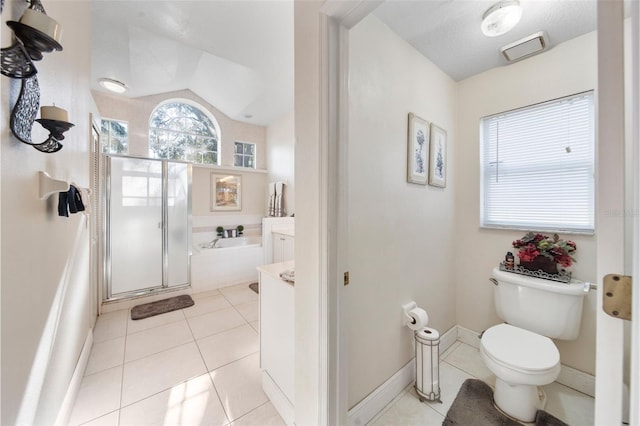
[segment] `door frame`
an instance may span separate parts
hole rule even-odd
[[[320,237],[321,250],[320,269],[322,274],[320,303],[321,331],[319,424],[348,424],[347,348],[343,275],[349,268],[346,256],[347,215],[346,211],[348,103],[348,31],[381,4],[382,0],[345,2],[338,0],[325,0],[321,10],[320,53],[320,143],[321,163],[320,191],[322,231]],[[624,211],[624,191],[610,190],[624,188],[624,172],[608,173],[624,163],[624,122],[620,114],[606,114],[610,111],[624,111],[624,51],[622,1],[598,0],[598,140],[619,141],[614,145],[598,151],[598,169],[608,171],[597,175],[598,259],[597,267],[599,280],[608,272],[623,271],[624,226],[603,210],[620,208]],[[598,307],[596,377],[595,424],[621,424],[621,411],[610,408],[622,406],[622,360],[623,322],[610,318]],[[640,375],[640,296],[637,283],[640,278],[640,259],[634,259],[635,281],[631,359],[630,425],[640,424],[638,403]],[[640,88],[639,41],[640,14],[637,2],[633,2],[634,96],[633,126],[634,132],[635,208],[640,209],[640,172],[639,167],[640,103],[638,99]],[[640,218],[634,216],[634,255],[640,254]],[[607,340],[620,346],[603,352]],[[598,285],[598,300],[602,300],[602,286]]]

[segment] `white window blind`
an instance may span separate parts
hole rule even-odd
[[[482,179],[481,226],[492,227],[532,230],[594,232],[594,117],[593,92],[587,92],[487,117],[481,119],[481,167]]]

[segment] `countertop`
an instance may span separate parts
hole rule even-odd
[[[295,227],[287,226],[274,226],[271,231],[274,233],[280,234],[288,236],[295,237]]]
[[[262,273],[269,275],[272,277],[282,281],[288,284],[293,285],[292,283],[285,281],[280,277],[280,273],[285,272],[283,271],[294,269],[296,263],[292,260],[289,261],[278,263],[263,265],[257,267],[257,270]]]

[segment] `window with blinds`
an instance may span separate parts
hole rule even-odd
[[[562,231],[592,233],[594,229],[595,156],[594,127],[594,97],[591,91],[487,117],[481,119],[481,223],[483,227],[549,231]]]

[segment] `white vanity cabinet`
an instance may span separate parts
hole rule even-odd
[[[262,385],[263,389],[284,421],[289,425],[293,425],[294,413],[294,367],[295,363],[294,330],[295,319],[294,314],[294,285],[281,279],[280,273],[294,268],[294,261],[258,266],[260,285],[259,301],[260,317],[260,364],[262,372]]]
[[[287,234],[288,233],[273,232],[273,262],[278,263],[288,261],[294,259],[294,236]]]

